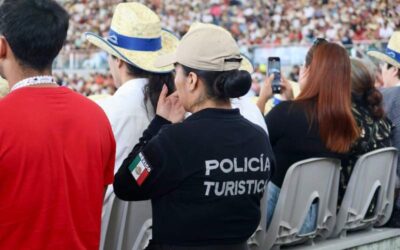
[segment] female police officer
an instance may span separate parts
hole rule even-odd
[[[161,93],[157,109],[157,115],[121,167],[115,177],[114,188],[116,195],[121,199],[129,201],[151,199],[153,214],[153,239],[147,249],[241,249],[247,249],[246,241],[257,228],[260,218],[260,200],[273,167],[273,157],[267,134],[264,130],[243,118],[238,110],[232,109],[229,99],[242,96],[250,89],[251,78],[248,72],[238,70],[241,64],[241,58],[238,46],[229,32],[216,26],[202,24],[190,29],[182,39],[174,55],[167,55],[159,59],[159,67],[175,63],[176,69],[175,83],[177,92],[168,97],[166,87]],[[180,124],[184,111],[194,113]]]

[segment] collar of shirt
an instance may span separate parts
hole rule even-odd
[[[209,117],[215,118],[219,118],[223,119],[230,118],[236,118],[240,117],[240,114],[239,109],[226,109],[210,108],[206,108],[195,113],[188,117],[186,120],[196,120],[204,118],[211,118]]]
[[[144,97],[143,89],[146,84],[148,83],[148,79],[146,78],[140,78],[136,79],[133,79],[126,82],[120,87],[118,89],[115,93],[114,96],[117,96],[129,94],[129,95],[133,92],[137,93],[141,93],[141,96]]]
[[[112,125],[114,121],[113,117],[118,116],[122,116],[126,117],[130,114],[147,114],[147,110],[152,112],[151,104],[149,102],[146,110],[144,102],[144,86],[148,83],[148,79],[144,78],[138,79],[133,79],[126,82],[114,93],[114,95],[108,98],[96,101],[103,109],[105,111],[111,122]]]

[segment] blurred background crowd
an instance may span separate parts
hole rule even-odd
[[[400,0],[297,0],[179,0],[138,0],[151,7],[159,14],[163,26],[181,36],[186,33],[191,23],[198,21],[217,24],[227,28],[239,42],[242,52],[252,60],[256,68],[252,93],[257,95],[258,85],[264,78],[266,67],[263,61],[269,56],[289,57],[282,59],[283,70],[290,79],[297,81],[300,61],[292,60],[291,55],[305,53],[314,40],[318,37],[343,44],[353,56],[362,56],[365,51],[374,47],[379,48],[385,47],[387,41],[395,29],[400,29]],[[114,6],[123,0],[59,0],[71,15],[71,21],[67,43],[55,64],[56,74],[60,82],[85,95],[112,93],[115,91],[107,67],[107,55],[91,46],[85,40],[84,33],[88,31],[94,32],[106,37],[110,24]],[[278,55],[270,55],[272,51],[276,51]],[[304,58],[303,54],[298,58]]]

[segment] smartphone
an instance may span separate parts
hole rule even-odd
[[[280,94],[282,89],[280,84],[281,80],[281,69],[280,58],[278,57],[269,57],[268,60],[268,76],[271,76],[269,75],[274,74],[274,78],[272,84],[272,92],[275,94]]]

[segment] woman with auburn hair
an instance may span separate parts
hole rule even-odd
[[[295,101],[305,107],[309,123],[317,122],[320,136],[326,148],[333,152],[340,153],[344,153],[348,152],[352,144],[359,137],[359,130],[351,110],[351,66],[349,57],[346,50],[342,47],[333,43],[327,43],[318,46],[315,50],[311,63],[308,69],[306,82],[300,94]]]
[[[295,100],[283,102],[278,105],[267,114],[266,121],[270,136],[270,140],[276,159],[276,171],[268,186],[267,222],[271,218],[276,205],[281,187],[287,171],[293,163],[306,159],[316,157],[324,157],[344,159],[355,141],[359,136],[359,131],[351,109],[351,68],[350,59],[345,49],[339,45],[318,39],[307,53],[305,68],[302,69],[300,80],[301,93]],[[313,204],[300,232],[302,234],[313,231],[315,227],[317,204]],[[272,97],[271,82],[273,78],[272,76],[266,80],[260,95],[261,101]],[[291,97],[291,89],[284,78],[282,82],[285,96]]]

